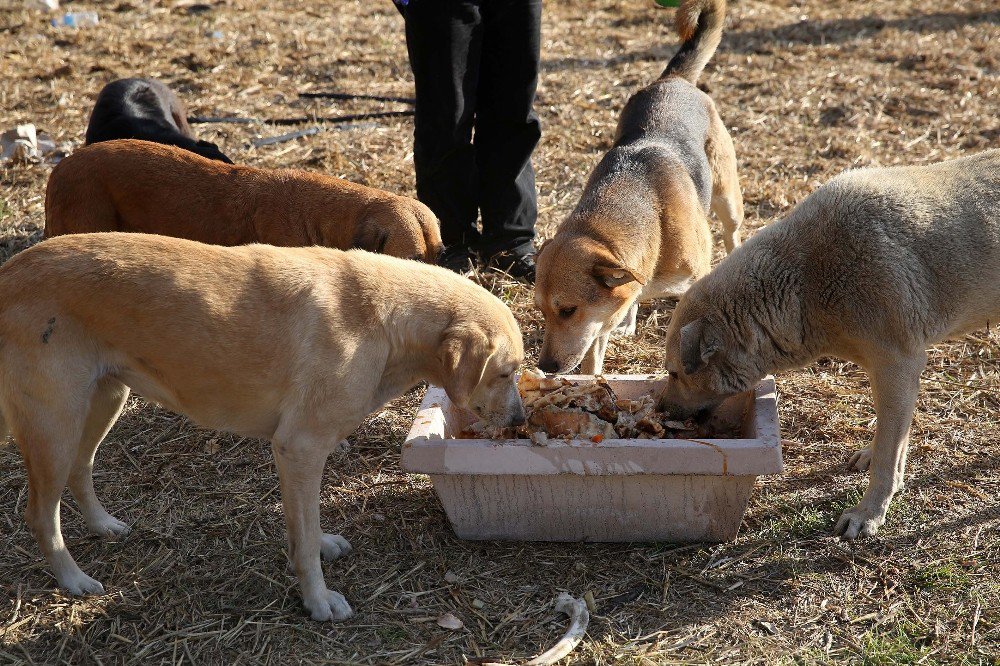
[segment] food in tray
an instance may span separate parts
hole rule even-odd
[[[657,411],[655,397],[651,393],[634,400],[619,398],[605,379],[599,376],[591,381],[574,381],[561,377],[549,377],[538,371],[528,369],[519,378],[518,387],[527,415],[527,423],[517,428],[497,429],[475,422],[460,434],[459,438],[528,438],[537,444],[545,444],[550,439],[575,440],[589,440],[596,443],[609,439],[643,439],[705,437],[736,437],[738,433],[713,431],[691,419],[684,421],[671,420],[665,413]]]

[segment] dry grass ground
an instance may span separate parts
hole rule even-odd
[[[416,390],[373,415],[353,438],[353,450],[330,463],[322,499],[324,527],[348,536],[357,555],[326,568],[329,584],[345,592],[359,614],[341,627],[306,621],[292,577],[286,569],[277,482],[267,445],[205,431],[135,398],[98,454],[97,487],[110,509],[136,526],[129,536],[113,543],[87,537],[71,500],[63,508],[65,531],[76,558],[110,592],[101,598],[75,599],[57,591],[22,520],[26,479],[15,446],[0,447],[0,661],[95,663],[458,663],[465,656],[524,657],[553,642],[563,627],[548,605],[558,592],[593,593],[597,605],[586,640],[568,661],[576,664],[751,663],[997,663],[1000,646],[1000,334],[986,331],[932,351],[913,431],[907,485],[880,536],[847,548],[828,537],[838,514],[856,499],[867,481],[844,464],[872,435],[873,413],[865,377],[856,366],[831,360],[778,377],[787,472],[759,483],[738,541],[721,545],[554,545],[461,542],[453,536],[427,480],[400,472],[398,451],[421,391]],[[737,0],[731,7],[726,37],[704,78],[736,143],[751,230],[772,221],[836,173],[854,166],[926,163],[1000,146],[1000,12],[994,0],[957,1]],[[155,75],[175,87],[197,115],[322,116],[402,108],[399,104],[302,100],[303,90],[405,95],[412,93],[400,19],[387,0],[320,2],[224,0],[73,2],[66,8],[98,9],[102,23],[94,29],[57,30],[19,0],[0,0],[0,128],[29,120],[61,141],[79,144],[95,93],[113,77]],[[671,13],[645,0],[546,2],[539,108],[545,132],[536,156],[543,236],[549,236],[577,199],[587,172],[609,144],[617,113],[630,92],[655,77],[674,48]],[[275,126],[203,125],[196,128],[240,162],[318,170],[403,193],[412,193],[411,120],[391,117],[367,128],[330,129],[309,138],[253,150],[248,139],[289,131]],[[0,168],[0,261],[39,238],[48,165]],[[611,371],[657,370],[667,305],[643,309],[639,338],[614,342],[608,358]],[[515,307],[534,355],[541,331],[526,288],[483,277]],[[464,630],[447,631],[432,620],[448,611],[465,621]]]

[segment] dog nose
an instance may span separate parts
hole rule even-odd
[[[548,373],[555,373],[559,371],[559,364],[553,359],[540,359],[538,366],[541,371]]]

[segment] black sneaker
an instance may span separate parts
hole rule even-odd
[[[458,273],[464,274],[472,270],[475,262],[475,256],[467,247],[455,244],[445,249],[438,258],[438,265]]]
[[[535,279],[535,257],[534,253],[517,254],[503,253],[492,256],[489,262],[489,267],[503,272],[515,279],[526,283],[533,284]]]

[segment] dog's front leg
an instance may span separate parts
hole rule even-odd
[[[603,364],[610,333],[606,333],[598,336],[593,342],[591,346],[586,353],[581,363],[581,373],[589,375],[600,375],[603,371]]]
[[[920,374],[926,364],[926,354],[922,352],[919,356],[891,359],[866,368],[869,372],[877,418],[875,437],[871,445],[869,484],[859,504],[843,513],[834,531],[848,541],[875,534],[883,523],[893,495],[902,488],[907,454],[908,434],[917,400]]]
[[[329,452],[328,448],[319,442],[306,439],[287,442],[276,439],[272,444],[279,479],[288,535],[289,558],[299,582],[304,604],[313,619],[321,621],[338,621],[350,618],[354,613],[343,595],[326,588],[320,561],[321,553],[329,559],[335,555],[345,554],[351,549],[342,538],[322,534],[319,513],[319,499],[323,469]]]
[[[624,318],[612,332],[618,335],[634,336],[637,328],[637,315],[639,304],[638,299],[633,302]]]

